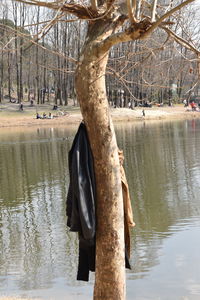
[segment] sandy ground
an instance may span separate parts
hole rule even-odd
[[[53,111],[51,106],[48,105],[39,107],[37,106],[31,107],[28,105],[24,105],[24,111],[20,112],[17,104],[0,104],[0,127],[13,127],[24,126],[28,127],[37,126],[48,126],[71,125],[75,125],[81,122],[82,116],[78,107],[67,107],[63,109],[60,108],[59,111]],[[172,107],[165,107],[139,108],[135,108],[134,110],[126,108],[112,108],[110,109],[113,121],[115,122],[126,121],[163,120],[174,120],[200,118],[200,111],[193,112],[190,108],[184,108],[183,105],[177,105]],[[36,119],[36,112],[38,112],[42,115],[44,111],[48,115],[49,111],[53,115],[54,115],[53,119]],[[145,115],[144,117],[142,111],[144,109]]]

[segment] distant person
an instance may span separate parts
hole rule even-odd
[[[19,108],[20,111],[23,111],[23,103],[20,103]]]
[[[49,119],[53,119],[53,117],[50,111],[48,117]]]
[[[34,97],[32,95],[30,98],[30,106],[32,107],[34,104]]]
[[[41,117],[39,113],[36,114],[36,119],[41,119]]]
[[[142,113],[143,117],[145,117],[145,110],[143,108]]]
[[[58,108],[57,104],[56,106],[55,104],[53,107],[53,110],[57,110]]]
[[[184,107],[187,107],[188,105],[187,100],[185,98],[183,101]]]
[[[196,111],[196,107],[197,109],[195,102],[193,100],[190,104],[190,105],[192,109],[192,111]]]
[[[45,112],[43,114],[43,119],[47,118],[47,116]]]

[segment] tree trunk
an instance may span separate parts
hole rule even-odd
[[[43,71],[43,85],[42,94],[42,98],[41,100],[43,105],[45,103],[45,99],[47,91],[47,79],[46,81],[47,70],[46,65],[47,67],[47,59],[46,54],[44,49],[43,54],[43,62],[44,66]],[[44,48],[45,46],[44,37],[42,42],[43,46]]]
[[[0,66],[1,64],[0,77],[0,104],[3,100],[4,94],[3,83],[4,85],[4,64],[3,66],[4,58],[4,52],[2,51],[1,55],[1,59]]]
[[[102,299],[119,300],[125,299],[125,274],[124,251],[124,224],[120,169],[117,144],[113,124],[110,116],[108,103],[106,95],[105,76],[105,71],[108,58],[108,52],[104,54],[99,55],[96,45],[99,37],[103,33],[102,27],[97,25],[107,26],[105,24],[96,24],[97,26],[90,27],[88,31],[87,41],[81,55],[79,64],[76,71],[76,78],[75,82],[77,95],[80,105],[83,118],[87,128],[94,159],[97,193],[97,220],[96,245],[96,266],[95,277],[94,300]]]
[[[23,50],[24,38],[22,37],[20,37],[20,43],[19,60],[19,84],[20,98],[20,102],[22,102],[24,97],[23,88]],[[22,4],[20,6],[20,27],[23,28],[24,28],[25,18],[25,6],[26,5]]]
[[[39,47],[40,46],[36,45],[35,50],[36,54],[35,52],[35,63],[36,67],[35,82],[35,91],[37,102],[37,104],[40,104],[41,100],[40,87],[40,83],[39,60]],[[38,36],[39,32],[39,24],[38,26],[40,19],[40,7],[38,7],[37,14],[37,20],[36,33]]]
[[[18,15],[17,10],[17,6],[15,3],[14,10],[14,16],[15,32],[15,57],[16,63],[15,61],[16,71],[16,77],[17,93],[17,102],[19,103],[21,102],[20,93],[19,76],[19,71],[18,54],[18,38],[17,23]]]
[[[12,99],[11,94],[11,90],[12,86],[11,81],[11,60],[10,56],[13,55],[8,51],[7,57],[7,61],[8,75],[8,90],[9,102],[11,102],[11,97]]]
[[[23,47],[22,49],[23,42],[23,38],[20,38],[20,52],[19,67],[20,65],[19,70],[19,88],[20,98],[20,102],[24,101],[23,100]]]

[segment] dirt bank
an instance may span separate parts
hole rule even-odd
[[[80,123],[82,119],[82,116],[78,107],[66,107],[65,110],[53,111],[50,106],[34,107],[25,106],[23,111],[21,113],[16,105],[0,105],[0,127],[15,127],[24,126],[28,127],[37,126],[52,126],[54,127],[60,125],[73,125]],[[144,108],[144,114],[143,112],[143,108],[135,108],[134,110],[126,108],[111,108],[111,112],[112,118],[114,122],[127,121],[169,120],[174,120],[189,119],[200,118],[200,111],[191,111],[191,109],[187,109],[180,105],[170,107],[160,107]],[[48,115],[50,111],[53,116],[53,119],[36,119],[36,113],[37,111],[41,116],[44,112]]]

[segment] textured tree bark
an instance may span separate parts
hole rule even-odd
[[[102,299],[119,300],[125,299],[125,277],[124,254],[124,227],[123,206],[121,184],[120,169],[117,144],[113,124],[110,116],[105,85],[105,71],[108,58],[108,52],[100,55],[101,52],[96,45],[102,35],[98,26],[94,27],[90,26],[86,40],[86,43],[81,55],[79,64],[76,71],[76,78],[75,82],[78,100],[80,104],[82,115],[87,128],[90,142],[94,158],[97,194],[97,223],[96,246],[96,266],[95,277],[94,300]]]

